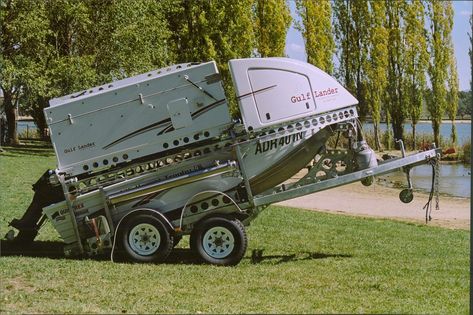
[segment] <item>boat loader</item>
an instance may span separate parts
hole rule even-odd
[[[231,59],[229,65],[241,117],[235,120],[229,115],[229,106],[215,62],[180,64],[142,74],[51,100],[44,112],[57,160],[57,169],[47,171],[33,186],[35,193],[31,204],[21,219],[13,219],[10,225],[20,231],[14,240],[21,242],[32,242],[44,222],[48,219],[62,238],[66,256],[110,253],[111,258],[118,249],[128,259],[138,262],[163,262],[183,235],[190,235],[190,246],[204,262],[217,265],[236,265],[243,258],[247,247],[245,227],[269,204],[359,181],[366,185],[371,184],[374,176],[402,169],[406,173],[409,187],[400,193],[401,202],[410,202],[413,197],[409,171],[414,166],[429,163],[436,166],[441,152],[435,148],[407,156],[402,148],[403,157],[378,162],[373,151],[363,138],[356,107],[358,101],[331,76],[310,64],[286,58]],[[297,173],[304,175],[298,180],[290,180]]]

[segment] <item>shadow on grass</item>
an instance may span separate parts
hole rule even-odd
[[[17,242],[5,240],[0,240],[0,257],[13,256],[18,256],[57,259],[73,259],[78,260],[89,259],[97,261],[106,261],[110,260],[110,254],[104,254],[91,257],[84,256],[68,257],[65,256],[63,250],[64,243],[57,241],[35,241],[28,245],[21,244]],[[284,255],[262,255],[262,250],[256,250],[259,254],[255,255],[255,249],[251,257],[246,257],[243,259],[250,259],[253,264],[260,263],[264,261],[274,264],[278,264],[299,261],[332,258],[348,258],[352,257],[351,255],[341,254],[307,253],[303,253]],[[203,264],[191,249],[175,248],[171,253],[164,263],[167,264]],[[121,252],[117,251],[114,255],[114,261],[118,263],[126,263],[128,262]]]
[[[57,259],[65,259],[63,248],[64,243],[55,241],[36,241],[28,245],[19,243],[14,241],[0,240],[0,256],[4,257],[7,256],[16,256],[37,257]]]
[[[41,148],[35,147],[27,148],[23,146],[19,147],[4,147],[4,152],[2,152],[2,155],[9,156],[19,157],[20,156],[41,156],[45,157],[54,156],[54,152],[49,148]]]
[[[62,259],[73,259],[78,260],[89,259],[99,261],[105,261],[110,260],[110,253],[88,257],[85,254],[84,257],[79,256],[69,257],[65,257],[63,249],[65,243],[58,241],[35,241],[30,244],[24,244],[13,241],[5,240],[0,240],[0,257],[14,256],[33,257],[39,258]],[[165,262],[167,264],[197,264],[200,262],[190,249],[175,248]],[[121,263],[127,262],[123,254],[119,251],[115,251],[114,256],[114,262]]]
[[[27,155],[32,156],[30,155],[37,156],[53,156],[54,154],[53,148],[51,144],[47,142],[41,141],[28,141],[25,143],[23,143],[17,146],[3,146],[2,149],[5,150],[1,153],[4,155],[18,156]]]
[[[277,264],[298,261],[312,260],[330,258],[351,258],[353,255],[343,254],[331,254],[308,252],[294,254],[282,255],[263,255],[263,250],[259,249],[256,249],[252,251],[251,261],[254,265],[262,262],[266,260],[267,261],[275,261],[272,263]]]

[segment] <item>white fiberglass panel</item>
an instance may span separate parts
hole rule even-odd
[[[302,90],[307,91],[311,90],[308,78],[302,74],[284,70],[274,69],[248,69],[248,75],[254,95],[253,95],[261,124],[280,122],[305,113],[313,112],[316,108],[310,92],[300,93]]]
[[[348,107],[359,103],[344,87],[328,74],[310,64],[289,58],[251,58],[230,60],[229,65],[242,117],[246,130],[257,130],[306,117]]]

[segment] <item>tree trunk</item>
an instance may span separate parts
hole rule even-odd
[[[453,118],[452,123],[451,136],[453,145],[455,146],[457,142],[457,136],[456,127],[454,122],[455,122]]]
[[[38,128],[41,138],[44,141],[50,141],[50,139],[47,133],[47,125],[43,111],[44,108],[48,106],[48,101],[46,98],[42,97],[38,97],[36,101],[36,105],[34,106],[33,107],[32,115],[34,119],[35,123]]]
[[[412,125],[412,150],[416,150],[416,123],[413,122]]]
[[[391,150],[391,141],[390,124],[390,117],[388,113],[386,115],[386,124],[387,142],[387,149],[390,150]]]
[[[432,121],[432,125],[434,133],[434,141],[437,148],[439,148],[441,147],[440,138],[440,121],[433,119]]]
[[[382,151],[382,149],[379,134],[379,123],[377,121],[373,121],[374,127],[375,149],[378,151]]]
[[[400,140],[403,140],[403,125],[402,120],[399,120],[393,119],[392,125],[393,129],[393,133],[395,141]],[[400,149],[400,146],[395,142],[395,147],[396,149]]]
[[[12,145],[19,145],[19,141],[18,137],[16,120],[17,122],[17,112],[15,106],[13,102],[13,93],[10,91],[4,91],[4,106],[6,115],[7,125],[7,138],[6,143]]]

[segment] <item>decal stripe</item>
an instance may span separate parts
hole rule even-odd
[[[147,132],[154,129],[162,127],[167,124],[171,124],[171,120],[172,119],[168,118],[161,121],[144,127],[126,135],[118,139],[103,147],[103,149],[107,149],[119,143],[129,139],[140,134]]]
[[[255,94],[269,90],[274,88],[278,86],[276,85],[272,85],[258,90],[247,93],[236,97],[237,100],[239,100],[246,97],[255,95]]]
[[[161,191],[160,191],[147,195],[139,201],[132,206],[132,208],[143,205],[148,203],[153,199],[154,199],[159,195],[169,191],[168,188],[167,190]]]
[[[108,149],[113,146],[117,144],[127,140],[138,135],[161,127],[166,127],[157,134],[162,135],[163,133],[167,133],[175,130],[174,129],[171,123],[171,119],[168,118],[161,121],[147,126],[137,130],[122,137],[118,139],[103,147],[102,149]],[[222,104],[225,103],[226,99],[222,99],[210,104],[195,112],[190,116],[194,119],[204,114],[213,108]]]

